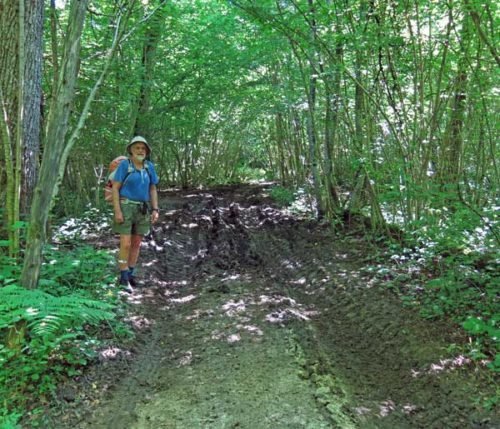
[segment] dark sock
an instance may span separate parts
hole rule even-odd
[[[134,276],[135,274],[135,267],[130,267],[129,265],[128,270],[129,276]]]
[[[123,270],[121,271],[120,272],[120,280],[123,281],[128,281],[129,277],[129,270]]]

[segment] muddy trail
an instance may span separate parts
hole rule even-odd
[[[263,186],[223,187],[216,190],[162,193],[161,198],[162,215],[151,236],[143,242],[141,274],[143,285],[130,296],[122,295],[130,303],[128,319],[137,334],[134,344],[102,350],[99,361],[77,384],[60,389],[58,411],[51,417],[51,427],[82,429],[174,429],[383,428],[500,428],[500,421],[494,411],[483,411],[477,403],[483,395],[493,395],[492,374],[450,351],[449,345],[465,341],[458,328],[442,323],[422,320],[414,309],[404,307],[401,302],[368,267],[373,264],[375,249],[360,235],[348,231],[334,233],[327,226],[291,215],[272,205]]]

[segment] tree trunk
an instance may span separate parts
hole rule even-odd
[[[19,100],[19,81],[20,75],[19,71],[20,35],[20,6],[18,2],[1,2],[0,7],[0,46],[0,98],[1,116],[0,123],[1,129],[0,140],[3,147],[5,165],[6,183],[5,203],[9,244],[9,254],[14,257],[18,250],[17,237],[11,227],[18,219],[16,212],[19,208],[15,206],[19,187],[16,181],[16,161],[15,156],[17,152],[15,146],[17,139],[17,127]]]
[[[43,28],[44,4],[43,0],[26,1],[25,17],[26,57],[24,75],[24,108],[25,112],[23,120],[23,175],[21,187],[21,213],[28,215],[37,178],[41,131],[42,76]]]
[[[60,72],[56,84],[56,97],[52,100],[47,125],[46,137],[39,178],[32,203],[26,252],[21,277],[21,283],[25,288],[33,289],[37,287],[42,258],[42,248],[46,240],[46,227],[53,197],[53,191],[57,186],[59,168],[62,161],[65,145],[69,117],[75,92],[75,86],[78,70],[81,38],[88,0],[72,0]]]
[[[357,212],[366,204],[367,194],[367,184],[369,184],[365,169],[363,163],[369,162],[364,158],[365,146],[365,135],[364,126],[366,119],[364,92],[361,86],[361,66],[362,62],[361,57],[361,52],[356,52],[356,72],[355,95],[355,110],[354,114],[355,128],[354,150],[356,155],[360,161],[362,167],[359,167],[356,181],[349,203],[349,212]]]
[[[21,1],[2,2],[0,6],[0,71],[0,103],[1,111],[0,128],[0,145],[3,149],[6,181],[5,205],[7,209],[7,225],[12,226],[19,220],[21,207],[24,213],[29,203],[36,178],[37,157],[39,145],[41,85],[43,1]],[[8,228],[9,252],[13,257],[17,255],[19,248],[19,228]]]
[[[317,218],[322,219],[324,215],[323,206],[321,196],[321,190],[319,174],[319,170],[317,150],[316,125],[315,121],[316,87],[316,79],[311,71],[310,81],[309,82],[308,101],[307,124],[307,132],[309,148],[309,157],[311,170],[314,194],[316,201]]]
[[[137,113],[133,133],[142,135],[147,139],[151,138],[151,124],[148,117],[151,107],[151,84],[153,81],[153,76],[156,59],[158,41],[161,35],[161,30],[164,19],[164,15],[159,10],[152,18],[150,23],[146,29],[142,57],[142,72],[139,99],[137,109]]]
[[[470,17],[466,14],[463,19],[461,35],[462,45],[462,50],[454,83],[454,92],[450,115],[440,149],[440,155],[439,174],[440,182],[444,187],[445,192],[450,192],[451,189],[455,190],[460,176],[463,145],[463,139],[462,132],[466,107],[468,78],[467,74],[468,64],[468,50],[470,39]]]
[[[277,163],[279,167],[280,173],[280,180],[285,186],[289,184],[289,177],[287,167],[287,163],[285,157],[285,150],[284,148],[286,144],[284,133],[284,124],[282,112],[275,115],[275,142],[278,153],[278,158]]]
[[[328,210],[328,215],[333,218],[338,215],[340,208],[340,200],[335,186],[336,182],[335,174],[333,166],[334,162],[333,158],[334,146],[334,141],[336,134],[336,130],[338,119],[338,101],[340,97],[340,67],[343,49],[339,41],[336,50],[336,65],[334,63],[335,71],[332,83],[326,76],[324,82],[325,86],[325,117],[324,146],[323,150],[324,156],[324,171]],[[322,66],[322,74],[325,75],[324,71]]]
[[[316,29],[314,4],[313,0],[308,0],[309,11],[311,15],[312,20],[310,37],[312,46],[310,51],[309,60],[309,75],[308,100],[307,131],[309,146],[309,155],[311,166],[314,193],[316,200],[317,218],[322,219],[325,213],[321,193],[321,181],[319,175],[319,165],[317,145],[317,138],[315,117],[316,103],[316,87],[318,71],[316,44]]]

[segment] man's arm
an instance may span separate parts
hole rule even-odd
[[[151,217],[151,219],[153,223],[157,221],[159,217],[158,197],[156,185],[150,185],[150,190],[151,208],[152,212]]]
[[[120,201],[119,191],[121,187],[121,182],[112,181],[112,198],[114,214],[116,222],[121,223],[123,222],[123,215],[121,210]]]

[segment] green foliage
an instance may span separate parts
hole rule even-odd
[[[9,331],[26,328],[26,335],[19,337],[22,341],[20,349],[11,349],[5,346],[0,346],[0,361],[2,365],[0,376],[0,395],[9,399],[5,405],[9,408],[23,404],[27,395],[41,395],[46,398],[53,391],[61,377],[69,377],[79,374],[79,367],[86,364],[94,351],[95,344],[88,336],[87,332],[90,326],[99,326],[101,322],[114,319],[113,307],[110,303],[93,300],[80,295],[55,296],[39,290],[27,290],[14,285],[10,285],[0,288],[0,337],[4,342]]]
[[[296,197],[294,191],[288,188],[280,186],[275,186],[271,189],[270,196],[281,206],[289,206],[295,201]]]
[[[484,348],[484,342],[500,344],[500,313],[495,313],[488,321],[478,317],[468,317],[466,321],[462,323],[463,328],[472,335],[478,339],[476,341],[479,348]],[[493,360],[488,365],[489,368],[496,372],[500,372],[500,347],[497,347],[497,352],[495,355]],[[485,357],[483,354],[477,357]]]
[[[7,414],[3,414],[5,415],[0,414],[0,429],[20,429],[20,426],[17,424],[22,415],[18,413],[11,413]]]
[[[235,174],[238,183],[242,183],[257,182],[266,179],[266,171],[261,168],[254,168],[246,166],[241,166],[236,169]]]
[[[0,286],[10,284],[16,281],[19,276],[21,267],[17,264],[15,259],[11,258],[4,254],[0,253]]]
[[[426,243],[433,243],[432,247],[434,254],[446,254],[452,252],[462,252],[467,249],[472,250],[481,250],[490,251],[496,248],[495,238],[491,233],[491,228],[494,227],[496,220],[493,216],[489,218],[486,211],[483,220],[464,205],[459,204],[454,207],[443,207],[439,209],[431,209],[424,215],[410,225],[414,240],[426,245]]]
[[[113,281],[109,272],[109,268],[112,262],[108,252],[101,250],[97,250],[88,246],[80,246],[76,247],[69,252],[65,246],[49,246],[45,253],[45,262],[42,267],[42,277],[40,280],[40,287],[45,290],[48,290],[59,295],[84,290],[91,296],[98,298],[109,289],[108,285]]]
[[[52,215],[57,219],[77,213],[82,213],[88,205],[92,194],[80,192],[73,192],[67,184],[63,182],[60,189],[60,194],[56,197],[54,206],[52,210]]]
[[[498,305],[499,276],[498,261],[500,257],[491,228],[483,226],[483,219],[478,216],[472,216],[470,210],[457,207],[453,210],[433,210],[432,217],[419,219],[419,227],[407,238],[407,248],[402,248],[395,243],[392,248],[393,258],[397,265],[395,269],[396,273],[390,283],[403,293],[405,303],[419,306],[423,317],[432,319],[437,318],[451,318],[465,330],[471,337],[470,355],[474,358],[491,360],[489,367],[495,371],[499,370],[500,337]],[[490,227],[495,226],[495,217],[485,220]],[[408,245],[413,242],[414,247]],[[385,275],[391,273],[390,269]]]
[[[78,244],[72,236],[70,245],[49,246],[45,249],[39,290],[27,290],[18,286],[19,267],[5,257],[0,260],[0,291],[0,360],[0,397],[7,398],[0,406],[0,421],[6,427],[14,427],[27,402],[42,404],[48,402],[60,381],[79,375],[83,367],[96,358],[98,347],[102,346],[102,333],[114,336],[128,337],[132,334],[124,324],[116,319],[123,309],[113,285],[114,276],[110,273],[112,258],[109,253]],[[18,349],[6,348],[7,335],[15,329],[27,330]]]
[[[51,342],[56,336],[60,338],[66,330],[82,326],[86,323],[97,324],[102,321],[112,319],[114,315],[110,304],[86,298],[75,294],[67,296],[54,296],[40,290],[28,290],[15,285],[11,285],[0,288],[0,330],[14,327],[17,323],[22,321],[27,322],[30,334]]]

